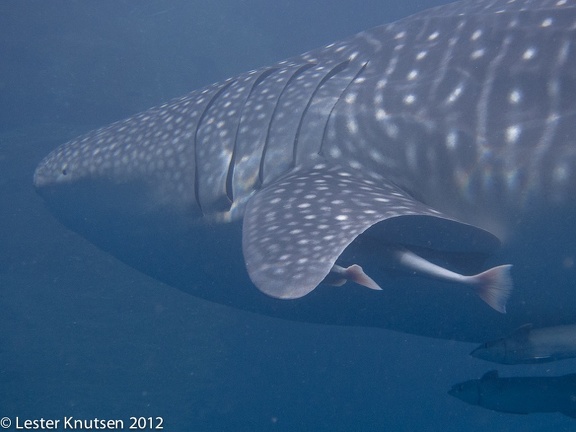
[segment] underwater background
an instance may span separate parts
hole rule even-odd
[[[425,338],[381,329],[336,327],[285,321],[249,313],[200,300],[138,273],[64,228],[48,212],[32,187],[32,174],[38,161],[56,146],[84,132],[128,116],[199,87],[298,54],[447,1],[437,0],[295,0],[278,2],[266,0],[102,0],[96,1],[60,0],[0,1],[0,417],[27,419],[97,418],[124,420],[127,430],[130,417],[162,417],[166,431],[463,431],[576,431],[576,420],[558,413],[521,415],[494,412],[462,402],[446,393],[455,383],[478,378],[494,368],[503,376],[556,376],[576,372],[576,359],[541,365],[499,366],[468,356],[476,344]],[[244,265],[240,255],[237,262],[215,262],[223,273]]]

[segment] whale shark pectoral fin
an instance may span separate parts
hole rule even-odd
[[[370,179],[355,171],[324,163],[319,163],[311,167],[299,167],[284,177],[262,189],[248,201],[243,224],[243,253],[250,278],[261,291],[273,297],[285,299],[299,298],[313,291],[332,270],[339,256],[356,238],[370,228],[384,221],[390,222],[390,228],[375,231],[378,241],[394,243],[408,242],[417,246],[428,246],[432,243],[444,243],[452,232],[459,242],[468,237],[472,245],[482,245],[482,249],[493,249],[500,243],[493,235],[481,229],[454,220],[414,199],[390,181]],[[403,225],[400,220],[413,221]]]

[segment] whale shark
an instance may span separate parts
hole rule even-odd
[[[333,324],[383,327],[437,337],[482,341],[527,322],[542,326],[575,323],[576,317],[565,305],[576,300],[567,282],[573,275],[576,166],[576,0],[465,0],[426,10],[304,54],[216,83],[69,141],[52,151],[36,168],[33,183],[52,211],[64,224],[129,265],[161,281],[208,300],[259,313],[296,320]],[[555,274],[560,280],[554,293],[528,282],[527,250],[539,254],[538,264],[552,260],[545,277]]]

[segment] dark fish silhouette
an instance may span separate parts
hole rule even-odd
[[[449,394],[473,405],[477,405],[495,411],[518,414],[557,412],[576,418],[576,373],[557,377],[524,377],[500,378],[497,371],[490,371],[483,375],[481,379],[467,381],[453,386]]]

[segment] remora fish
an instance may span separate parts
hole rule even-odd
[[[207,299],[256,312],[305,321],[389,327],[433,336],[482,341],[503,323],[487,309],[483,312],[462,294],[425,288],[413,278],[410,289],[384,278],[380,267],[392,267],[412,274],[469,284],[496,310],[503,312],[511,287],[508,264],[481,273],[483,260],[498,250],[499,238],[516,239],[521,231],[542,232],[555,218],[574,217],[576,110],[576,0],[467,0],[434,8],[291,59],[226,80],[78,138],[57,148],[38,165],[34,177],[35,186],[62,222],[126,262],[160,280]],[[563,318],[546,310],[539,291],[518,292],[511,323]],[[359,290],[351,286],[315,288],[324,280],[338,285],[349,279],[383,290]],[[242,250],[246,267],[235,265]],[[250,280],[270,298],[249,286]],[[538,307],[524,308],[531,300]],[[477,276],[462,276],[464,270]]]
[[[504,364],[518,364],[541,363],[576,357],[576,325],[570,325],[533,329],[531,324],[526,324],[515,331],[507,337],[484,343],[471,352],[472,356],[489,361]]]
[[[490,371],[483,375],[481,379],[470,380],[453,386],[448,393],[470,404],[480,406],[491,410],[508,413],[521,414],[559,412],[576,419],[576,373],[557,377],[522,377],[500,378],[497,371]]]

